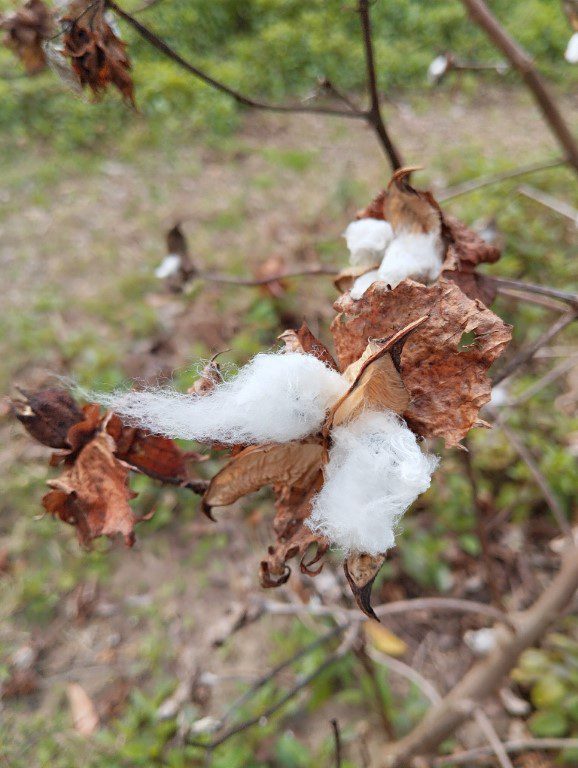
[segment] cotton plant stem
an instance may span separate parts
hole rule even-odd
[[[335,768],[342,768],[342,749],[341,734],[338,720],[334,718],[330,721],[333,733],[335,749]]]
[[[417,687],[424,695],[433,706],[441,703],[442,697],[432,683],[430,682],[410,666],[399,660],[370,646],[368,653],[371,658],[378,663],[385,666],[396,674],[406,679]]]
[[[578,749],[578,739],[574,738],[530,738],[503,742],[504,749],[508,754],[512,754],[534,750],[542,751],[568,749]],[[454,755],[435,758],[432,764],[434,768],[444,768],[451,765],[464,765],[469,766],[482,760],[486,762],[493,762],[493,753],[491,747],[486,746],[471,749]]]
[[[481,27],[493,43],[502,53],[519,73],[530,91],[551,131],[564,151],[564,155],[573,168],[578,172],[578,145],[571,131],[543,79],[536,68],[531,57],[508,33],[493,14],[483,0],[461,0],[475,24]]]
[[[514,768],[503,745],[490,720],[483,710],[479,708],[475,710],[474,719],[487,740],[499,763],[502,768]]]
[[[475,709],[502,684],[503,680],[515,665],[522,651],[538,642],[553,622],[564,610],[572,599],[578,586],[578,548],[573,544],[564,550],[560,571],[534,604],[527,610],[513,615],[512,619],[516,628],[514,632],[504,629],[499,632],[497,647],[491,654],[474,665],[448,695],[430,709],[421,722],[406,736],[394,744],[388,745],[384,757],[383,768],[407,768],[413,756],[431,753],[447,738],[453,735],[459,726],[474,713]]]
[[[520,194],[536,202],[566,218],[573,222],[575,226],[578,226],[578,210],[564,201],[559,200],[551,195],[527,185],[522,185],[517,189]]]
[[[376,710],[384,732],[390,740],[395,738],[395,733],[391,722],[386,711],[380,686],[377,678],[373,660],[365,647],[361,646],[353,650],[354,652],[369,679],[373,697],[375,702]]]
[[[540,171],[563,166],[567,164],[566,158],[555,158],[550,160],[533,163],[515,168],[499,173],[480,176],[449,188],[436,194],[436,199],[440,202],[445,202],[487,187],[526,175],[532,174]]]
[[[498,289],[507,288],[525,293],[538,295],[554,299],[564,303],[573,308],[578,309],[578,294],[545,286],[538,285],[518,280],[489,275],[484,275],[484,279],[489,281],[495,285]]]
[[[505,365],[493,379],[493,386],[495,386],[511,376],[514,373],[523,365],[531,360],[539,349],[546,345],[560,332],[578,318],[578,309],[570,312],[565,313],[540,336],[533,342],[522,349],[508,362]]]

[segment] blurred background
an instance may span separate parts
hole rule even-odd
[[[0,49],[0,266],[1,270],[0,389],[7,396],[16,384],[31,390],[64,374],[94,388],[173,377],[182,389],[192,385],[201,361],[224,349],[223,362],[231,367],[274,345],[280,332],[305,320],[326,343],[337,292],[329,277],[294,279],[262,289],[191,281],[178,293],[154,274],[166,252],[165,232],[180,221],[196,267],[239,276],[259,276],[321,264],[338,268],[348,264],[342,230],[386,183],[391,173],[371,131],[362,123],[330,117],[249,112],[179,69],[120,23],[132,59],[138,112],[110,93],[97,103],[69,93],[50,70],[28,78],[9,49]],[[343,580],[337,554],[315,581],[297,573],[276,593],[260,593],[257,565],[270,539],[271,499],[265,492],[219,512],[217,525],[199,515],[196,496],[137,477],[135,507],[153,518],[139,525],[134,549],[100,538],[89,553],[79,548],[74,531],[41,514],[49,451],[31,441],[2,400],[0,428],[0,761],[7,766],[212,766],[216,768],[334,766],[331,718],[338,718],[346,748],[344,766],[374,766],[385,740],[408,730],[428,707],[419,691],[378,665],[370,670],[353,655],[332,666],[276,715],[210,753],[186,743],[191,733],[210,732],[210,722],[257,676],[315,639],[326,626],[321,618],[267,615],[236,633],[231,628],[255,596],[282,602],[342,600]],[[424,166],[414,183],[440,192],[469,179],[555,158],[561,153],[517,75],[501,67],[451,73],[435,83],[427,71],[435,57],[450,52],[461,61],[499,66],[502,59],[456,1],[380,0],[371,6],[379,83],[387,124],[407,163]],[[280,103],[309,97],[324,76],[361,104],[366,75],[354,2],[158,0],[137,16],[192,62],[244,93]],[[483,569],[475,499],[458,451],[446,452],[431,489],[413,508],[375,589],[375,603],[435,594],[492,601]],[[442,207],[503,246],[503,259],[487,271],[573,291],[578,288],[577,222],[534,199],[537,189],[578,212],[578,190],[573,170],[558,166],[449,199]],[[507,609],[524,608],[557,568],[555,523],[525,463],[500,431],[474,430],[470,439],[480,502],[493,522],[489,544]],[[576,522],[578,431],[578,329],[569,327],[502,388],[502,417],[520,433],[572,524]],[[550,737],[578,736],[578,620],[570,612],[540,646],[525,655],[505,688],[513,699],[496,702],[495,723],[502,733]],[[445,690],[462,677],[474,655],[462,637],[482,626],[478,617],[424,615],[391,619],[367,642],[420,670]],[[572,30],[558,0],[505,0],[489,3],[547,76],[571,126],[578,120],[578,67],[563,59]],[[500,297],[492,308],[515,327],[512,352],[552,323],[553,310]],[[248,718],[317,666],[328,651],[321,645],[270,682],[238,711]],[[74,728],[75,683],[94,706],[99,724],[89,738]],[[552,367],[563,365],[561,374],[527,398],[520,395]],[[515,763],[526,768],[550,765],[550,758],[529,752]],[[208,478],[218,465],[211,461],[198,470]],[[575,766],[578,752],[557,758]]]

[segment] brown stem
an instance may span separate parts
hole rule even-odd
[[[367,74],[367,84],[370,100],[370,108],[365,114],[367,122],[372,126],[388,158],[393,172],[403,165],[401,156],[390,138],[381,114],[375,66],[369,6],[369,0],[359,0],[359,10],[365,54]]]
[[[546,121],[562,148],[569,163],[578,171],[578,146],[574,137],[557,106],[544,81],[535,66],[532,59],[522,47],[509,35],[489,9],[483,0],[461,0],[473,21],[484,30],[493,43],[503,54],[520,74],[535,100]]]
[[[551,160],[533,163],[496,174],[486,175],[475,178],[449,188],[442,192],[436,195],[437,201],[442,202],[447,201],[489,186],[522,176],[538,172],[547,169],[559,167],[568,164],[564,158],[556,158]]]
[[[342,768],[342,750],[341,735],[338,720],[334,718],[330,721],[332,727],[334,739],[335,749],[335,768]]]
[[[395,739],[395,732],[389,718],[385,708],[382,694],[373,661],[368,655],[364,647],[360,646],[359,648],[355,648],[354,652],[369,679],[376,708],[383,729],[389,739]]]
[[[439,704],[432,707],[420,723],[405,737],[387,748],[383,768],[407,768],[413,756],[433,752],[443,740],[453,735],[458,727],[473,714],[478,705],[498,688],[516,663],[522,651],[538,642],[551,624],[566,607],[573,597],[578,586],[578,548],[571,546],[565,550],[560,571],[536,602],[527,610],[512,617],[517,630],[513,633],[504,629],[495,650],[487,657],[473,666],[465,676]]]
[[[578,294],[570,292],[547,287],[512,279],[493,276],[488,275],[484,275],[484,279],[490,281],[499,288],[508,288],[526,293],[539,295],[549,297],[565,303],[573,308],[578,310]]]
[[[154,47],[188,72],[215,89],[231,97],[240,104],[249,108],[257,109],[274,112],[319,114],[366,120],[366,112],[355,112],[350,109],[344,110],[328,107],[301,105],[275,105],[253,99],[244,95],[212,77],[202,70],[186,60],[146,26],[120,7],[112,0],[107,0],[107,7],[113,11]]]
[[[547,344],[560,332],[575,320],[578,316],[578,310],[564,313],[555,323],[533,342],[525,347],[504,366],[493,380],[493,386],[497,385],[513,374],[516,370],[531,359],[539,349]]]
[[[541,751],[545,750],[578,749],[578,738],[529,738],[503,743],[504,750],[509,754],[534,750]],[[471,749],[454,755],[450,755],[437,758],[433,761],[434,768],[452,765],[471,765],[481,759],[488,762],[493,762],[492,748],[483,746]]]
[[[250,287],[257,287],[290,278],[309,276],[333,276],[338,274],[338,270],[334,268],[321,266],[315,268],[298,270],[291,272],[282,273],[262,278],[244,278],[223,274],[192,271],[191,277],[204,280],[210,282]]]

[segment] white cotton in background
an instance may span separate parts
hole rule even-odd
[[[92,398],[118,414],[129,423],[169,437],[232,444],[244,443],[285,442],[302,438],[319,430],[325,418],[327,410],[348,389],[348,384],[341,376],[312,355],[297,353],[258,354],[230,380],[219,383],[208,395],[185,394],[168,389],[123,392],[118,391],[108,395],[90,393]]]
[[[372,265],[380,262],[387,246],[393,238],[393,232],[390,224],[386,221],[372,218],[364,218],[350,223],[343,234],[350,252],[350,263],[354,266]]]
[[[448,69],[449,61],[447,55],[439,55],[429,64],[427,76],[428,80],[432,85],[439,82]]]
[[[355,280],[350,290],[350,295],[352,299],[356,300],[360,299],[371,285],[379,279],[377,270],[372,270],[362,275]]]
[[[305,523],[314,531],[325,535],[332,544],[347,552],[365,552],[376,556],[394,546],[396,526],[403,514],[419,495],[429,488],[431,477],[439,461],[435,456],[422,452],[414,435],[400,418],[390,412],[368,412],[349,424],[335,428],[332,433],[333,441],[325,471],[325,484],[314,500],[311,517]]]
[[[578,62],[578,32],[574,33],[568,43],[564,56],[567,62],[574,64]]]
[[[443,246],[438,232],[422,233],[402,232],[400,232],[391,243],[387,249],[383,260],[378,270],[377,278],[394,288],[404,279],[411,278],[421,282],[431,282],[441,274]]]
[[[177,254],[168,254],[155,270],[155,276],[160,279],[164,279],[178,274],[181,268],[181,257]]]

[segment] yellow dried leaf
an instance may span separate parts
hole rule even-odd
[[[374,620],[367,620],[364,625],[364,630],[367,641],[377,650],[390,656],[399,657],[403,656],[407,650],[407,646],[404,641],[378,622]]]

